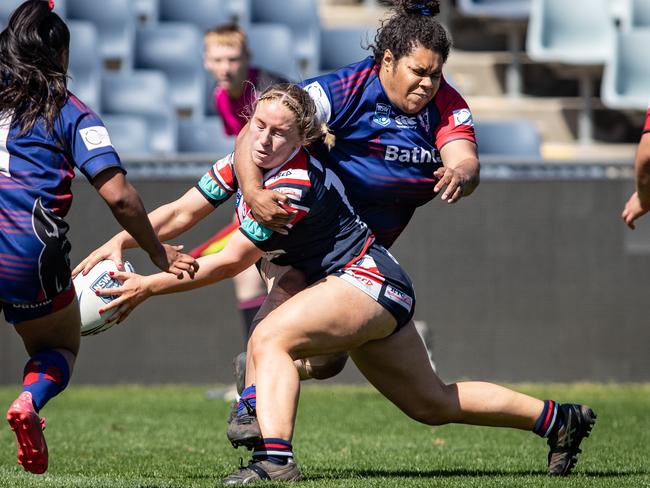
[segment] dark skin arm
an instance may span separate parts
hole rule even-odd
[[[635,229],[635,221],[650,211],[650,133],[644,133],[638,146],[635,161],[636,185],[636,190],[631,196],[625,206],[622,215],[623,220],[631,229]]]

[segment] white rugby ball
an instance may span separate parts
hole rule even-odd
[[[119,287],[122,283],[108,274],[112,272],[118,272],[116,264],[111,260],[103,260],[95,265],[85,276],[80,273],[73,280],[81,314],[81,335],[85,336],[98,334],[112,327],[114,323],[107,323],[115,310],[110,310],[100,314],[99,310],[104,307],[116,297],[112,296],[96,296],[96,290]],[[124,260],[124,272],[135,272],[130,262]]]

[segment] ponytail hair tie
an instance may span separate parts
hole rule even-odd
[[[48,6],[50,10],[53,10],[55,6],[55,1],[53,0],[48,0]]]
[[[429,16],[434,17],[436,14],[425,4],[416,4],[409,8],[408,11],[409,13],[416,14],[424,16]]]

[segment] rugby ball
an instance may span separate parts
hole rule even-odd
[[[112,327],[114,323],[107,323],[115,310],[110,310],[101,314],[98,311],[117,297],[96,295],[96,290],[118,287],[122,285],[120,281],[110,276],[109,272],[118,272],[116,264],[110,260],[103,260],[95,265],[85,276],[80,273],[73,279],[81,316],[81,335],[86,336],[98,334]],[[124,271],[134,273],[134,269],[130,262],[124,260]]]

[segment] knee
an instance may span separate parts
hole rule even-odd
[[[346,353],[328,357],[323,360],[319,360],[319,358],[310,358],[305,360],[307,372],[308,372],[310,377],[314,379],[321,380],[331,378],[339,374],[344,368],[348,358],[348,354]]]

